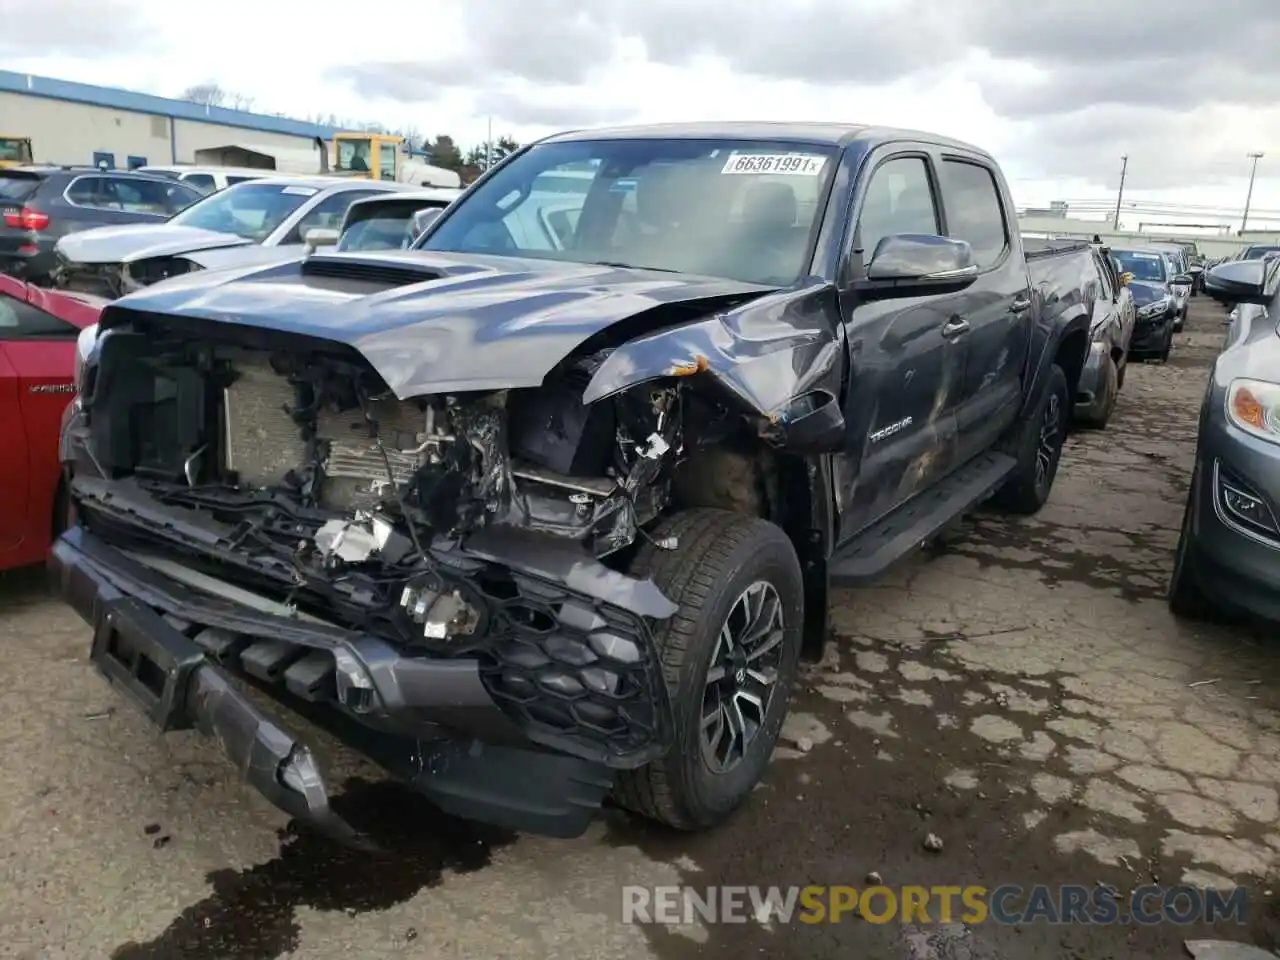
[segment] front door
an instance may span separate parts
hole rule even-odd
[[[846,403],[847,448],[834,464],[842,511],[841,540],[852,537],[936,481],[950,469],[954,459],[954,398],[964,373],[965,338],[955,336],[951,321],[959,306],[955,295],[860,301],[852,291],[843,297],[852,372]],[[874,167],[859,205],[849,268],[855,279],[863,273],[882,237],[900,234],[939,235],[942,231],[938,200],[938,179],[933,158],[925,150],[887,156]]]
[[[985,159],[944,156],[941,165],[947,236],[968,242],[980,275],[970,287],[958,295],[958,311],[968,325],[966,363],[962,384],[956,397],[957,449],[956,467],[990,448],[1017,418],[1023,397],[1022,380],[1030,339],[1032,293],[1026,265],[1008,230],[1013,208],[998,186],[999,182]]]

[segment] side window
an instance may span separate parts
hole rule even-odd
[[[118,203],[114,207],[131,213],[162,216],[166,216],[170,214],[169,204],[168,185],[157,181],[135,180],[116,178],[106,184]]]
[[[115,204],[114,198],[106,195],[103,189],[104,178],[97,176],[82,176],[75,179],[67,188],[66,197],[72,203],[78,206],[102,209],[120,209]]]
[[[205,193],[212,193],[217,189],[215,181],[212,175],[204,173],[193,173],[187,175],[182,178],[183,182]]]
[[[281,242],[281,244],[293,244],[302,243],[306,232],[315,228],[339,230],[349,205],[359,199],[381,193],[377,190],[345,190],[331,195],[323,199],[305,214]]]
[[[78,336],[80,330],[73,325],[28,303],[16,299],[0,292],[0,340],[33,339],[70,339]]]
[[[864,264],[871,260],[878,244],[884,237],[901,234],[937,235],[940,229],[931,187],[927,162],[922,157],[901,157],[884,162],[873,172],[864,197],[858,227],[858,243],[862,250]]]
[[[384,143],[379,146],[379,180],[395,182],[396,158],[396,146]]]
[[[947,211],[949,235],[954,239],[967,241],[971,245],[974,261],[980,269],[990,267],[1000,260],[1008,246],[1005,216],[995,180],[987,168],[974,163],[946,159],[944,164],[946,187],[944,194]]]

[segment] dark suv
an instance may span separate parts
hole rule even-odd
[[[54,263],[54,246],[59,238],[82,229],[115,225],[162,222],[203,196],[200,192],[185,184],[155,175],[87,168],[30,166],[0,170],[0,270],[36,282],[46,282]]]

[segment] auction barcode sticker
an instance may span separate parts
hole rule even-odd
[[[770,174],[812,176],[820,175],[825,165],[826,158],[820,155],[800,154],[749,154],[731,153],[721,172],[725,174]]]

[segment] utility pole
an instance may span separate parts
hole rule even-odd
[[[1258,160],[1265,155],[1261,152],[1255,152],[1247,155],[1252,160],[1251,171],[1246,199],[1242,221],[1241,234],[1243,234],[1247,227],[1247,221],[1251,204],[1251,200],[1256,174]]]
[[[1113,223],[1113,230],[1118,232],[1119,228],[1119,219],[1123,194],[1127,171],[1127,165],[1128,155],[1122,155],[1122,167]]]

